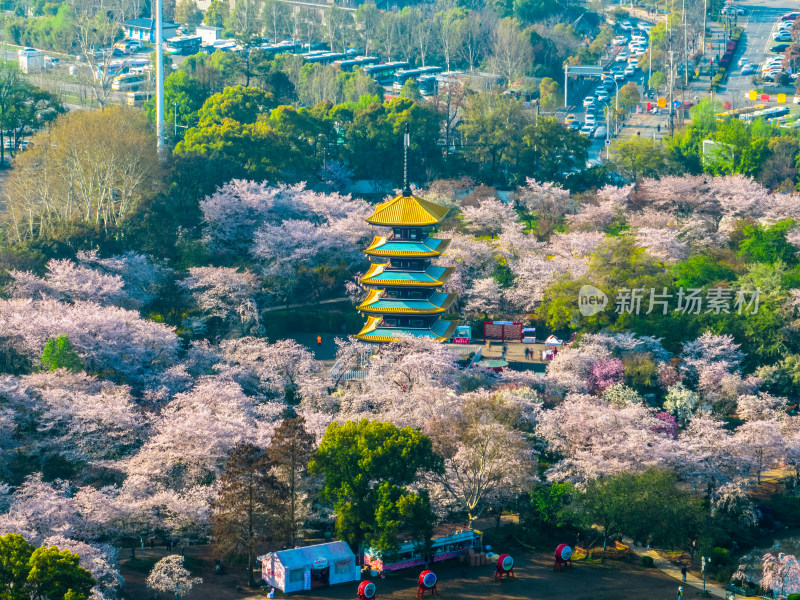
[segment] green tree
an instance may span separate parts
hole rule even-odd
[[[651,139],[645,139],[638,136],[619,142],[611,149],[612,160],[622,174],[632,180],[637,180],[644,177],[655,177],[667,171],[666,155],[663,145]]]
[[[384,482],[376,490],[375,529],[365,537],[365,542],[386,556],[394,555],[399,547],[399,538],[401,534],[411,539],[417,550],[423,553],[429,552],[435,519],[427,491],[422,489],[419,493],[410,492],[399,486]]]
[[[286,514],[286,522],[287,542],[289,547],[295,547],[300,519],[303,513],[302,508],[302,491],[307,487],[306,483],[308,463],[313,453],[315,445],[314,437],[305,430],[303,417],[299,416],[291,419],[284,419],[273,434],[267,453],[279,479],[287,487],[288,495],[288,504]]]
[[[384,526],[393,519],[388,515],[395,510],[387,506],[388,499],[396,499],[395,505],[403,497],[404,487],[417,482],[425,472],[442,469],[441,460],[434,454],[430,438],[409,427],[400,429],[389,423],[369,421],[365,419],[359,422],[331,423],[309,465],[310,473],[323,475],[322,498],[334,503],[337,536],[356,547],[366,540],[379,539],[382,533],[376,523],[379,508]],[[412,512],[416,523],[421,519],[416,507]],[[421,501],[407,500],[415,505]]]
[[[539,87],[541,106],[546,109],[552,108],[560,103],[561,93],[560,87],[557,81],[549,77],[544,77],[541,81]]]
[[[212,506],[212,536],[215,546],[227,554],[246,554],[248,559],[246,567],[249,585],[254,587],[253,567],[257,548],[265,542],[280,539],[285,520],[282,516],[285,506],[285,489],[271,473],[270,459],[263,450],[249,443],[241,442],[234,447],[219,479],[218,495]]]
[[[29,561],[35,549],[21,535],[10,533],[0,537],[0,599],[5,600],[29,600],[29,595],[25,587],[30,569]]]
[[[229,120],[244,124],[251,124],[256,122],[260,114],[264,113],[273,107],[273,99],[272,95],[259,89],[238,85],[225,88],[223,92],[213,95],[206,100],[198,112],[198,126],[203,127],[211,125],[221,125]]]
[[[33,551],[28,562],[30,569],[27,576],[26,586],[30,591],[31,598],[39,599],[66,600],[87,600],[96,581],[87,570],[79,565],[80,557],[67,550],[59,550],[55,545],[49,548],[41,547]]]
[[[796,226],[796,222],[790,219],[785,219],[772,226],[763,226],[756,223],[743,222],[738,229],[741,239],[739,243],[739,255],[743,257],[749,262],[767,263],[771,265],[778,261],[788,265],[793,265],[797,264],[796,248],[786,240],[786,233]]]
[[[613,477],[596,479],[588,484],[583,494],[578,495],[573,506],[575,516],[581,519],[586,527],[597,526],[603,537],[603,549],[605,550],[610,536],[623,532],[623,527],[630,518],[631,506],[636,487],[636,480],[634,474],[624,473]]]
[[[531,177],[539,181],[560,181],[565,173],[584,166],[588,157],[589,139],[579,133],[565,128],[556,118],[541,116],[523,129],[522,146],[511,178],[515,183],[524,184],[525,177]]]
[[[568,508],[568,503],[575,492],[573,484],[556,482],[549,485],[537,486],[530,494],[530,503],[529,514],[532,521],[541,528],[549,536],[553,535],[556,530],[567,525],[574,519]]]
[[[66,369],[75,373],[82,371],[84,367],[83,362],[79,355],[73,350],[69,340],[64,334],[56,338],[49,338],[46,342],[42,353],[41,360],[42,365],[45,370],[51,371],[59,369]]]
[[[467,144],[467,156],[488,183],[500,182],[501,166],[512,162],[522,142],[523,131],[530,120],[523,111],[522,103],[510,96],[493,93],[480,93],[468,97],[465,108],[461,130]]]
[[[421,101],[421,95],[419,87],[416,81],[412,78],[405,81],[400,93],[400,97],[416,101]]]
[[[185,71],[179,70],[168,75],[164,81],[164,101],[167,123],[172,118],[177,120],[178,130],[178,136],[181,137],[186,128],[181,126],[195,126],[198,121],[198,113],[203,106],[208,97],[202,88],[200,82]],[[150,120],[155,121],[156,99],[152,98],[145,103],[144,109]]]
[[[640,102],[641,98],[637,84],[634,82],[629,82],[620,88],[619,93],[619,99],[623,106],[625,106],[629,111],[634,109],[635,106]]]
[[[204,21],[206,25],[217,27],[223,27],[229,15],[229,3],[225,0],[213,0],[204,14]]]
[[[177,5],[175,11],[175,16],[176,22],[181,23],[186,25],[188,30],[192,32],[195,30],[196,26],[203,22],[203,14],[199,9],[196,2],[193,0],[180,0]]]
[[[667,82],[665,74],[662,71],[658,70],[653,72],[648,82],[648,86],[656,90],[656,92],[665,86]]]

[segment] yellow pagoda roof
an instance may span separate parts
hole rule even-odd
[[[453,267],[430,266],[424,271],[411,271],[390,269],[390,263],[374,263],[359,281],[363,284],[381,287],[392,286],[415,287],[438,287],[444,285],[454,271]]]
[[[372,289],[364,300],[357,308],[360,311],[377,314],[418,314],[422,315],[429,314],[445,313],[455,300],[458,295],[442,292],[434,292],[429,298],[411,299],[384,298],[384,290]]]
[[[405,225],[410,226],[421,226],[437,224],[443,219],[449,210],[449,208],[441,205],[435,204],[412,195],[402,195],[378,205],[373,214],[365,220],[372,225],[395,226]]]
[[[381,317],[369,316],[366,323],[360,332],[353,336],[357,339],[368,342],[389,343],[397,340],[403,336],[433,338],[439,341],[445,341],[451,338],[458,325],[459,321],[451,321],[437,320],[430,328],[424,329],[384,327]]]
[[[440,256],[449,245],[451,240],[445,239],[433,238],[429,237],[421,241],[395,241],[388,237],[381,237],[379,236],[374,238],[372,242],[364,252],[369,255],[384,257],[408,257],[423,258]]]

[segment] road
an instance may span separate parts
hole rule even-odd
[[[731,102],[733,108],[751,105],[746,93],[756,88],[752,75],[741,75],[738,61],[742,58],[762,66],[767,59],[776,55],[769,51],[777,42],[773,42],[772,35],[782,15],[798,8],[798,2],[790,0],[740,0],[738,5],[746,10],[747,14],[739,19],[738,24],[744,28],[744,34],[733,60],[734,67],[729,74],[726,84],[714,95],[721,100]],[[716,56],[719,48],[723,46],[723,31],[718,23],[709,23],[713,36],[707,40],[714,46],[710,51]],[[709,77],[703,77],[689,85],[692,93],[702,97],[708,95]]]

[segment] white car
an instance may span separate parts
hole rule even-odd
[[[637,68],[633,65],[629,65],[624,71],[624,75],[629,76],[633,75],[635,73],[636,69]]]
[[[603,87],[602,91],[597,91],[597,100],[600,102],[604,102],[609,100],[610,99],[610,95],[608,91],[606,91]]]
[[[600,125],[602,126],[598,126],[596,130],[594,131],[593,138],[598,139],[605,138],[606,134],[606,130],[605,126]]]
[[[627,38],[623,36],[618,36],[612,40],[612,44],[616,46],[623,46],[627,44],[628,44],[628,38]]]
[[[587,96],[583,101],[583,107],[587,107],[595,103],[596,101],[595,97],[591,96]]]
[[[773,40],[777,42],[791,42],[793,37],[789,34],[775,34],[777,35],[773,36]]]
[[[615,58],[615,62],[626,62],[629,56],[628,52],[624,51],[621,51]]]
[[[626,20],[627,21],[624,21],[619,24],[620,28],[626,31],[629,31],[633,29],[633,26],[631,22]]]
[[[587,112],[584,119],[584,124],[586,125],[590,125],[594,126],[596,123],[596,118],[594,114],[592,113]]]
[[[586,124],[581,128],[580,133],[588,137],[592,137],[591,136],[595,130],[595,126],[593,125]]]

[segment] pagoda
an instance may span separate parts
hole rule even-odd
[[[448,208],[422,199],[412,195],[406,175],[402,194],[377,206],[373,214],[365,220],[372,225],[390,229],[385,235],[376,236],[365,251],[372,265],[359,281],[370,290],[357,309],[367,316],[366,324],[355,337],[366,342],[392,342],[403,336],[425,337],[443,341],[451,338],[458,324],[457,320],[441,320],[441,315],[447,312],[458,295],[439,291],[453,272],[453,268],[433,265],[432,260],[441,255],[449,245],[450,240],[431,237],[448,212]],[[407,156],[408,138],[407,132],[404,145]]]

